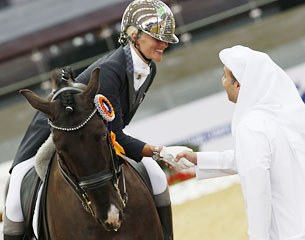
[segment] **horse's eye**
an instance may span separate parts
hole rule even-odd
[[[108,137],[108,133],[106,131],[104,132],[101,133],[101,132],[94,134],[94,138],[96,142],[105,141],[106,141]]]
[[[108,136],[107,132],[104,132],[101,137],[103,141],[106,141]]]

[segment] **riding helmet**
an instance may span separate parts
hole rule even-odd
[[[133,26],[151,36],[159,40],[166,42],[175,44],[180,41],[174,33],[175,29],[175,20],[172,12],[166,4],[159,0],[133,0],[127,7],[123,15],[121,23],[121,34],[119,42],[125,42],[127,35],[126,31],[129,26]]]

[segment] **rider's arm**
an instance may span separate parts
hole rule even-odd
[[[142,153],[145,143],[125,133],[123,130],[127,124],[125,119],[128,114],[130,114],[129,105],[129,95],[128,84],[126,81],[126,75],[125,68],[117,62],[113,61],[104,63],[99,67],[101,68],[100,75],[100,93],[107,97],[113,106],[115,113],[115,118],[113,122],[111,122],[111,130],[116,134],[116,138],[119,143],[124,149],[127,156],[137,161],[141,160],[143,156]]]

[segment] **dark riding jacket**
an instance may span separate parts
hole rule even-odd
[[[129,45],[124,47],[120,47],[108,55],[99,59],[91,65],[76,78],[76,82],[79,82],[87,84],[90,78],[91,73],[96,67],[100,68],[100,76],[99,74],[100,86],[99,93],[107,97],[113,106],[115,113],[115,118],[111,125],[111,129],[116,135],[116,139],[123,147],[127,156],[137,161],[141,161],[142,157],[142,150],[145,144],[144,142],[125,134],[123,130],[130,122],[144,98],[156,74],[156,66],[154,62],[150,62],[150,73],[144,83],[138,91],[135,91],[134,86],[133,64]],[[50,128],[47,122],[47,119],[44,114],[37,112],[31,122],[19,146],[11,169],[17,164],[34,156],[40,147],[48,137],[50,133]]]

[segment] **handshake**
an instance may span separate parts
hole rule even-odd
[[[187,147],[183,146],[173,146],[167,147],[163,146],[161,152],[160,151],[160,156],[161,160],[165,162],[171,166],[176,170],[181,170],[189,168],[195,166],[195,164],[183,157],[178,160],[176,160],[176,156],[180,153],[184,151],[194,152],[193,151],[193,150]]]

